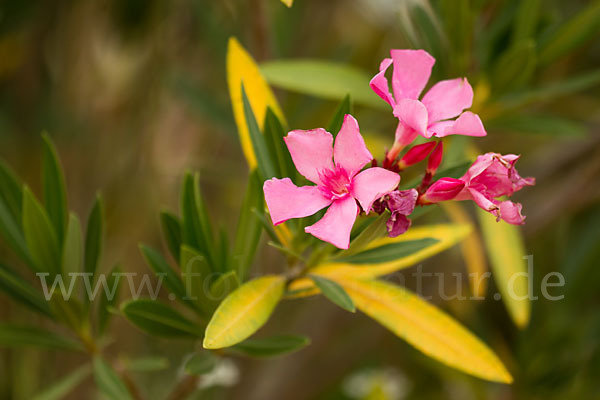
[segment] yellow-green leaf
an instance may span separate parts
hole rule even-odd
[[[263,77],[255,61],[235,38],[231,36],[229,40],[227,56],[227,78],[234,116],[237,125],[243,151],[251,170],[257,167],[256,157],[252,145],[244,113],[241,88],[243,84],[253,112],[260,129],[262,130],[265,118],[267,107],[271,108],[280,121],[284,121],[283,114],[273,93]]]
[[[282,0],[280,1],[288,7],[288,8],[292,7],[293,3],[294,0]]]
[[[473,230],[460,244],[460,249],[469,273],[469,281],[471,292],[475,297],[483,297],[487,288],[487,279],[485,279],[485,274],[487,270],[486,258],[480,234],[477,230]],[[444,202],[442,206],[452,221],[456,223],[472,223],[471,218],[460,204],[456,202]]]
[[[416,241],[424,239],[436,239],[431,244],[422,248],[407,256],[380,263],[355,265],[339,262],[328,262],[320,265],[311,270],[311,274],[319,275],[331,279],[338,278],[361,279],[370,279],[412,266],[449,248],[466,238],[472,232],[472,225],[466,224],[441,224],[415,227],[409,229],[406,233],[395,238],[385,237],[370,242],[364,249],[368,250],[391,244]],[[306,296],[318,293],[314,288],[313,282],[307,278],[301,278],[291,283],[289,288],[292,292],[303,291],[292,297]]]
[[[267,320],[283,295],[285,283],[285,278],[281,276],[269,275],[247,282],[233,292],[219,305],[207,327],[202,347],[209,349],[214,349],[228,347],[243,341],[259,329]]]
[[[486,248],[490,261],[492,272],[503,301],[511,317],[517,326],[521,328],[525,327],[529,322],[531,305],[528,296],[528,280],[525,275],[527,271],[527,262],[524,258],[526,253],[519,227],[507,223],[503,221],[496,222],[496,217],[478,208],[478,215]]]
[[[513,379],[498,357],[480,340],[458,322],[436,307],[426,302],[416,295],[398,286],[379,281],[337,280],[353,300],[357,308],[427,355],[449,366],[483,379],[510,384]]]

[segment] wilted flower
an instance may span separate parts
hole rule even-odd
[[[396,237],[406,232],[411,225],[411,221],[408,217],[414,210],[418,196],[418,192],[414,189],[409,189],[411,190],[394,191],[385,197],[386,204],[391,213],[391,216],[386,224],[389,237]]]
[[[380,65],[380,72],[370,81],[370,86],[378,95],[392,106],[394,114],[399,120],[394,146],[388,155],[389,160],[395,159],[401,149],[412,142],[418,134],[428,139],[433,136],[442,137],[453,134],[458,134],[472,136],[485,136],[486,132],[480,119],[476,114],[464,110],[471,107],[473,98],[473,91],[466,78],[459,78],[437,82],[419,101],[419,96],[429,80],[435,59],[424,50],[391,50],[391,57],[383,60]],[[394,66],[392,76],[392,91],[391,93],[385,73],[392,63]]]
[[[330,205],[323,218],[313,225],[306,227],[305,231],[342,249],[347,249],[349,245],[350,232],[359,211],[357,201],[365,212],[369,212],[374,201],[396,188],[400,180],[399,175],[386,169],[375,167],[358,172],[374,158],[366,147],[357,122],[351,115],[346,115],[333,147],[333,136],[323,129],[292,131],[284,138],[298,172],[317,185],[298,187],[288,178],[280,179],[274,178],[265,182],[263,187],[266,201],[273,223],[276,225],[289,219],[309,216]]]
[[[531,186],[535,184],[535,178],[522,178],[514,166],[520,156],[511,154],[503,155],[496,153],[487,153],[479,156],[464,176],[460,178],[465,184],[465,188],[457,195],[456,200],[474,200],[478,206],[496,216],[498,221],[502,219],[509,223],[517,225],[524,223],[525,218],[521,213],[522,205],[508,200],[500,201],[495,198],[506,196],[510,196],[517,191],[526,186]]]

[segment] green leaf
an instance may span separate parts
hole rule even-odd
[[[105,332],[110,320],[112,313],[109,311],[117,305],[119,291],[121,280],[119,276],[122,272],[121,266],[116,265],[110,272],[107,278],[106,277],[107,286],[112,296],[110,299],[105,291],[100,297],[98,308],[98,330],[101,334]]]
[[[40,313],[48,317],[53,318],[47,301],[42,297],[41,293],[32,286],[13,271],[0,263],[0,289],[15,300],[35,311]]]
[[[341,286],[335,282],[331,280],[321,277],[317,275],[311,275],[310,277],[321,292],[322,294],[335,304],[346,310],[351,312],[355,312],[355,306],[352,300]]]
[[[212,317],[206,329],[203,345],[204,348],[213,349],[228,347],[243,341],[255,332],[266,322],[283,295],[285,284],[285,278],[281,276],[267,275],[248,282],[241,286],[222,301]]]
[[[382,263],[395,260],[404,257],[406,257],[438,243],[438,240],[433,238],[426,238],[416,240],[393,243],[389,243],[360,252],[354,255],[346,256],[342,252],[342,257],[336,259],[337,262],[342,262],[354,264],[365,264]]]
[[[272,155],[276,170],[276,176],[279,178],[292,177],[296,174],[296,170],[284,141],[286,133],[281,123],[271,108],[267,108],[267,110],[264,125],[264,133],[265,141],[270,155]]]
[[[547,65],[562,56],[566,55],[587,41],[595,36],[600,26],[600,1],[596,0],[592,2],[575,16],[569,19],[550,34],[546,35],[540,44],[539,61],[541,65]]]
[[[22,212],[22,186],[18,178],[9,166],[5,164],[1,159],[0,161],[0,199],[5,205],[13,221],[19,221],[19,227],[20,229],[20,224]]]
[[[494,66],[491,77],[495,93],[501,93],[522,87],[529,81],[535,71],[536,61],[535,41],[531,40],[525,40],[516,44],[504,52]]]
[[[133,400],[127,388],[127,386],[115,371],[103,360],[98,356],[93,359],[93,369],[95,382],[102,394],[109,400]]]
[[[231,347],[232,351],[251,357],[262,358],[274,357],[291,353],[299,350],[309,345],[310,343],[310,339],[304,336],[298,335],[278,335],[259,339],[248,339]]]
[[[363,249],[374,240],[384,236],[387,231],[386,224],[391,215],[387,210],[377,217],[355,238],[351,242],[349,248],[345,251],[342,252],[345,257],[355,254]]]
[[[533,115],[529,114],[525,115],[512,114],[490,120],[486,122],[486,127],[491,131],[493,130],[513,133],[528,134],[535,134],[553,136],[576,137],[581,137],[586,135],[588,131],[585,125],[579,122],[554,115]]]
[[[202,375],[212,371],[216,364],[216,359],[210,352],[206,351],[201,351],[203,352],[193,354],[191,358],[188,359],[184,366],[185,372],[191,375]]]
[[[210,294],[213,300],[218,304],[232,292],[240,286],[240,282],[235,271],[229,271],[223,274],[222,274],[214,281],[210,287]]]
[[[144,332],[154,336],[165,337],[202,337],[201,327],[197,326],[192,322],[170,307],[160,302],[148,299],[140,299],[127,301],[121,305],[121,310],[127,319]]]
[[[175,260],[180,260],[180,247],[182,243],[182,226],[181,222],[178,217],[166,211],[160,212],[160,218],[163,234],[168,248],[172,255]]]
[[[515,44],[535,37],[536,30],[541,12],[542,0],[521,0],[519,3],[512,31],[512,42]]]
[[[63,294],[61,290],[57,290],[52,293],[49,305],[53,314],[57,319],[65,324],[76,332],[83,333],[87,328],[87,315],[86,310],[84,310],[83,304],[76,299],[65,294]]]
[[[351,96],[348,93],[343,99],[339,105],[333,117],[328,125],[327,130],[329,132],[335,137],[340,130],[344,121],[345,115],[353,113],[352,112]]]
[[[74,213],[70,213],[69,217],[69,221],[63,246],[62,265],[62,272],[65,276],[69,276],[69,273],[76,273],[81,272],[83,256],[82,258],[83,244],[82,235],[80,223],[78,218]]]
[[[212,231],[210,224],[207,210],[200,190],[198,173],[193,175],[189,172],[184,175],[180,200],[181,202],[181,212],[183,225],[182,235],[183,239],[183,243],[189,245],[198,250],[205,256],[210,265],[214,268],[214,264],[215,258],[213,254],[214,245],[212,239]]]
[[[23,226],[25,238],[28,248],[36,267],[37,271],[44,272],[48,272],[52,276],[60,272],[60,264],[61,254],[57,237],[53,226],[46,212],[33,195],[29,188],[25,187],[23,194]]]
[[[277,60],[261,64],[261,70],[268,82],[277,87],[323,98],[341,101],[345,96],[350,95],[353,100],[359,104],[386,110],[390,107],[372,91],[369,86],[371,75],[360,69],[346,64],[315,60]]]
[[[246,192],[239,216],[232,257],[237,266],[236,270],[238,276],[243,280],[253,261],[258,245],[262,228],[261,222],[253,211],[254,209],[262,216],[263,204],[263,199],[262,184],[256,171],[252,171],[249,177]]]
[[[168,358],[162,357],[150,356],[146,357],[131,359],[127,359],[123,360],[124,368],[129,371],[138,372],[144,372],[165,370],[169,367],[170,363]]]
[[[186,292],[182,281],[178,274],[167,262],[160,253],[150,247],[140,243],[139,247],[147,263],[157,276],[161,276],[164,278],[164,282],[169,291],[175,294],[177,298],[182,299],[186,297]]]
[[[79,351],[83,351],[82,346],[77,342],[68,338],[63,335],[59,335],[36,327],[19,325],[4,323],[0,323],[0,345],[10,347],[28,347],[30,346],[61,350]]]
[[[9,210],[2,200],[0,200],[0,231],[10,247],[11,247],[16,254],[30,266],[35,269],[37,269],[29,253],[21,225],[22,221],[20,215],[18,219],[14,219]]]
[[[251,107],[242,82],[242,96],[244,112],[253,149],[256,156],[259,171],[261,175],[262,179],[266,180],[276,176],[276,170],[274,164],[273,158],[275,155],[270,153],[267,145],[265,136],[261,132]]]
[[[77,368],[48,387],[34,397],[33,400],[60,400],[64,398],[86,379],[91,374],[91,367],[88,365],[84,365]]]
[[[44,144],[42,172],[43,192],[44,204],[50,219],[55,229],[59,244],[62,244],[68,221],[68,212],[67,199],[64,175],[56,150],[48,134],[44,133],[42,136]]]
[[[528,296],[529,291],[528,282],[532,277],[525,278],[523,274],[527,275],[527,261],[523,258],[527,255],[519,227],[502,221],[497,222],[495,216],[477,207],[477,212],[485,245],[489,258],[494,279],[509,313],[515,324],[520,328],[524,328],[528,323],[530,318],[531,306]]]
[[[449,366],[483,379],[505,383],[512,383],[512,377],[498,358],[487,346],[459,323],[436,307],[426,302],[416,295],[400,287],[380,281],[368,281],[338,280],[353,300],[357,308],[375,320],[425,354]]]
[[[207,297],[207,291],[210,287],[211,280],[213,279],[213,273],[204,256],[192,248],[186,245],[182,245],[180,252],[180,264],[181,274],[186,295],[185,298],[194,303],[198,309],[206,316],[210,315],[214,309],[214,303],[211,299]]]
[[[88,219],[86,231],[84,259],[84,268],[86,273],[92,273],[92,278],[93,278],[97,270],[103,246],[104,236],[104,217],[103,206],[101,197],[97,195]]]

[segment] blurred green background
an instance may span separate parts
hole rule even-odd
[[[269,361],[236,360],[240,377],[233,387],[215,386],[196,393],[194,399],[600,399],[600,276],[598,259],[600,248],[600,1],[520,0],[362,0],[298,1],[289,9],[277,0],[221,1],[200,0],[0,1],[0,155],[39,194],[42,132],[47,131],[56,143],[66,175],[70,207],[85,216],[99,188],[106,202],[107,236],[102,268],[107,271],[118,259],[127,271],[148,272],[136,245],[140,240],[162,248],[158,211],[164,207],[176,210],[180,179],[186,169],[198,170],[213,220],[232,235],[248,174],[228,99],[225,64],[228,37],[236,36],[258,62],[299,57],[350,64],[372,77],[391,48],[425,48],[437,58],[434,80],[466,75],[475,89],[475,106],[490,134],[475,143],[481,151],[523,154],[519,167],[522,176],[536,176],[537,184],[514,197],[524,205],[527,222],[523,229],[529,253],[534,256],[536,288],[547,272],[560,271],[566,278],[563,301],[534,300],[530,325],[522,331],[516,330],[501,303],[489,296],[485,301],[444,301],[436,297],[437,281],[428,289],[437,302],[496,350],[516,379],[512,386],[487,383],[452,370],[430,360],[369,319],[345,313],[320,298],[282,303],[265,330],[300,332],[312,337],[312,345],[296,354]],[[0,399],[27,399],[83,362],[83,356],[32,348],[0,349]],[[122,355],[161,355],[171,360],[168,370],[133,374],[132,378],[149,400],[165,398],[181,373],[182,359],[194,349],[186,342],[159,340],[147,336],[118,317],[110,327],[113,340],[107,350],[117,359]],[[275,91],[292,129],[326,126],[339,101],[279,89]],[[356,103],[353,109],[377,159],[390,144],[395,126],[390,112]],[[463,271],[465,263],[455,248],[424,263],[426,271]],[[0,316],[3,321],[35,322],[37,318],[0,294]],[[279,269],[280,256],[270,247],[260,249],[253,273]],[[67,399],[97,398],[90,378]],[[427,218],[442,220],[445,213],[436,211]],[[447,294],[456,281],[447,279]],[[2,259],[11,258],[2,246]],[[413,284],[406,270],[407,286]]]

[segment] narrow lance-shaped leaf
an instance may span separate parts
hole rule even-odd
[[[5,205],[13,220],[18,221],[20,226],[22,211],[22,184],[10,167],[4,163],[4,161],[0,160],[0,198]]]
[[[327,127],[327,131],[331,133],[335,137],[341,128],[346,114],[351,114],[352,110],[351,98],[348,93],[342,100]]]
[[[29,188],[25,187],[23,195],[23,226],[25,238],[29,251],[35,264],[37,270],[41,272],[48,272],[52,276],[59,273],[61,256],[58,239],[54,228],[46,212],[33,195]]]
[[[460,324],[449,316],[434,306],[426,302],[416,295],[400,287],[380,281],[365,281],[341,280],[337,282],[343,286],[355,303],[357,308],[427,355],[449,366],[483,379],[505,383],[512,383],[512,377],[498,358],[487,346]]]
[[[112,314],[110,310],[115,307],[118,301],[120,284],[121,286],[122,271],[121,267],[117,265],[110,272],[106,278],[106,282],[109,293],[105,292],[101,293],[98,309],[98,330],[100,334],[103,334],[108,326]]]
[[[185,364],[184,368],[186,373],[193,375],[202,375],[207,373],[211,371],[215,367],[217,359],[208,351],[202,351],[202,352],[194,354],[189,358]]]
[[[309,345],[310,343],[310,339],[304,336],[296,335],[278,335],[270,337],[257,339],[248,339],[231,347],[231,352],[240,353],[249,357],[264,358],[275,357],[291,353],[299,350]]]
[[[189,337],[193,338],[202,336],[202,332],[201,328],[170,307],[160,302],[148,299],[141,299],[137,300],[132,300],[121,304],[121,310],[127,319],[144,332],[154,336],[165,337]]]
[[[119,376],[114,369],[98,356],[93,359],[93,365],[94,379],[101,393],[109,400],[132,400],[131,394],[129,392],[127,386]]]
[[[161,276],[164,278],[164,282],[167,288],[180,299],[185,298],[186,296],[185,288],[182,281],[176,272],[168,263],[159,252],[148,246],[140,243],[140,249],[147,263],[157,276]]]
[[[44,143],[42,174],[44,204],[50,219],[56,231],[58,241],[61,246],[68,222],[68,212],[67,199],[64,175],[56,150],[48,134],[45,133],[42,135]]]
[[[0,326],[0,346],[15,347],[27,347],[31,346],[62,350],[78,351],[84,350],[78,342],[68,338],[63,335],[59,335],[49,331],[41,329],[36,327],[2,323]]]
[[[542,0],[521,0],[519,3],[514,23],[514,27],[512,31],[512,41],[514,45],[524,40],[530,39],[534,37],[541,12]]]
[[[264,137],[270,154],[272,155],[276,172],[276,177],[280,178],[289,177],[294,177],[296,173],[291,157],[284,141],[286,133],[281,123],[274,112],[269,107],[267,109],[264,126]]]
[[[84,268],[86,273],[92,273],[92,279],[97,270],[103,246],[104,236],[104,217],[103,206],[101,197],[97,195],[88,219],[86,231],[84,258]]]
[[[355,312],[355,306],[352,300],[341,286],[334,281],[321,277],[317,275],[311,275],[310,277],[321,292],[322,294],[335,304],[346,310],[351,312]]]
[[[349,94],[356,103],[386,110],[390,107],[378,98],[369,86],[371,75],[360,69],[346,64],[315,60],[279,60],[266,62],[261,64],[261,71],[270,83],[281,88],[328,99],[341,100]]]
[[[197,251],[191,247],[186,245],[182,245],[180,251],[180,262],[181,276],[186,294],[185,299],[190,302],[196,305],[196,309],[200,311],[205,316],[209,316],[214,309],[213,301],[207,295],[211,283],[213,279],[213,272],[207,262],[205,257]]]
[[[198,174],[185,173],[183,181],[180,199],[181,205],[181,212],[183,223],[182,237],[184,243],[193,247],[200,251],[207,259],[211,267],[215,267],[214,247],[208,213],[202,196],[200,190]]]
[[[243,341],[255,332],[267,321],[283,294],[285,285],[285,277],[268,275],[248,282],[243,285],[233,292],[219,305],[207,327],[203,343],[204,348],[213,349],[228,347]]]
[[[0,200],[0,231],[7,243],[18,256],[27,263],[27,265],[36,270],[37,270],[35,263],[32,259],[22,230],[22,219],[20,214],[18,219],[14,219],[4,202]]]
[[[247,272],[251,265],[259,243],[262,225],[258,217],[253,211],[254,210],[262,216],[263,204],[264,203],[261,182],[256,171],[252,171],[249,177],[246,192],[238,220],[233,253],[232,257],[237,266],[236,270],[239,278],[243,280]]]
[[[51,318],[52,316],[47,301],[42,297],[41,293],[32,286],[15,272],[0,263],[0,289],[15,300],[19,302],[33,310]]]
[[[252,110],[259,124],[264,123],[267,107],[270,107],[278,118],[285,123],[283,115],[275,97],[252,58],[236,39],[232,37],[229,40],[227,52],[227,79],[234,116],[238,129],[242,149],[251,170],[257,168],[257,160],[248,129],[242,98],[241,85],[244,84]],[[259,125],[259,131],[264,127]]]
[[[181,222],[178,217],[167,211],[162,211],[160,215],[161,226],[165,240],[167,246],[172,255],[175,260],[179,260],[180,256],[179,252],[182,241],[182,226]]]
[[[269,179],[276,176],[276,172],[273,159],[274,155],[270,154],[269,149],[266,143],[266,139],[259,127],[256,119],[254,115],[242,81],[242,97],[244,113],[248,127],[249,134],[253,149],[256,156],[258,169],[263,179]]]
[[[91,372],[91,367],[87,364],[77,368],[49,386],[35,396],[32,400],[62,400],[87,378]]]
[[[210,287],[210,294],[212,299],[215,304],[218,304],[232,292],[240,286],[240,282],[235,271],[229,271],[222,274],[214,281]]]
[[[82,268],[82,264],[83,256],[82,258],[83,244],[81,226],[78,217],[74,213],[70,213],[69,217],[69,221],[63,246],[62,261],[62,266],[63,278],[69,277],[69,274],[81,272]]]
[[[481,227],[484,241],[490,261],[492,272],[503,301],[512,319],[518,327],[523,328],[529,323],[531,305],[529,298],[529,290],[528,281],[533,278],[527,275],[527,262],[525,258],[527,254],[525,250],[522,237],[518,227],[504,222],[497,222],[494,216],[478,208],[477,213]]]

